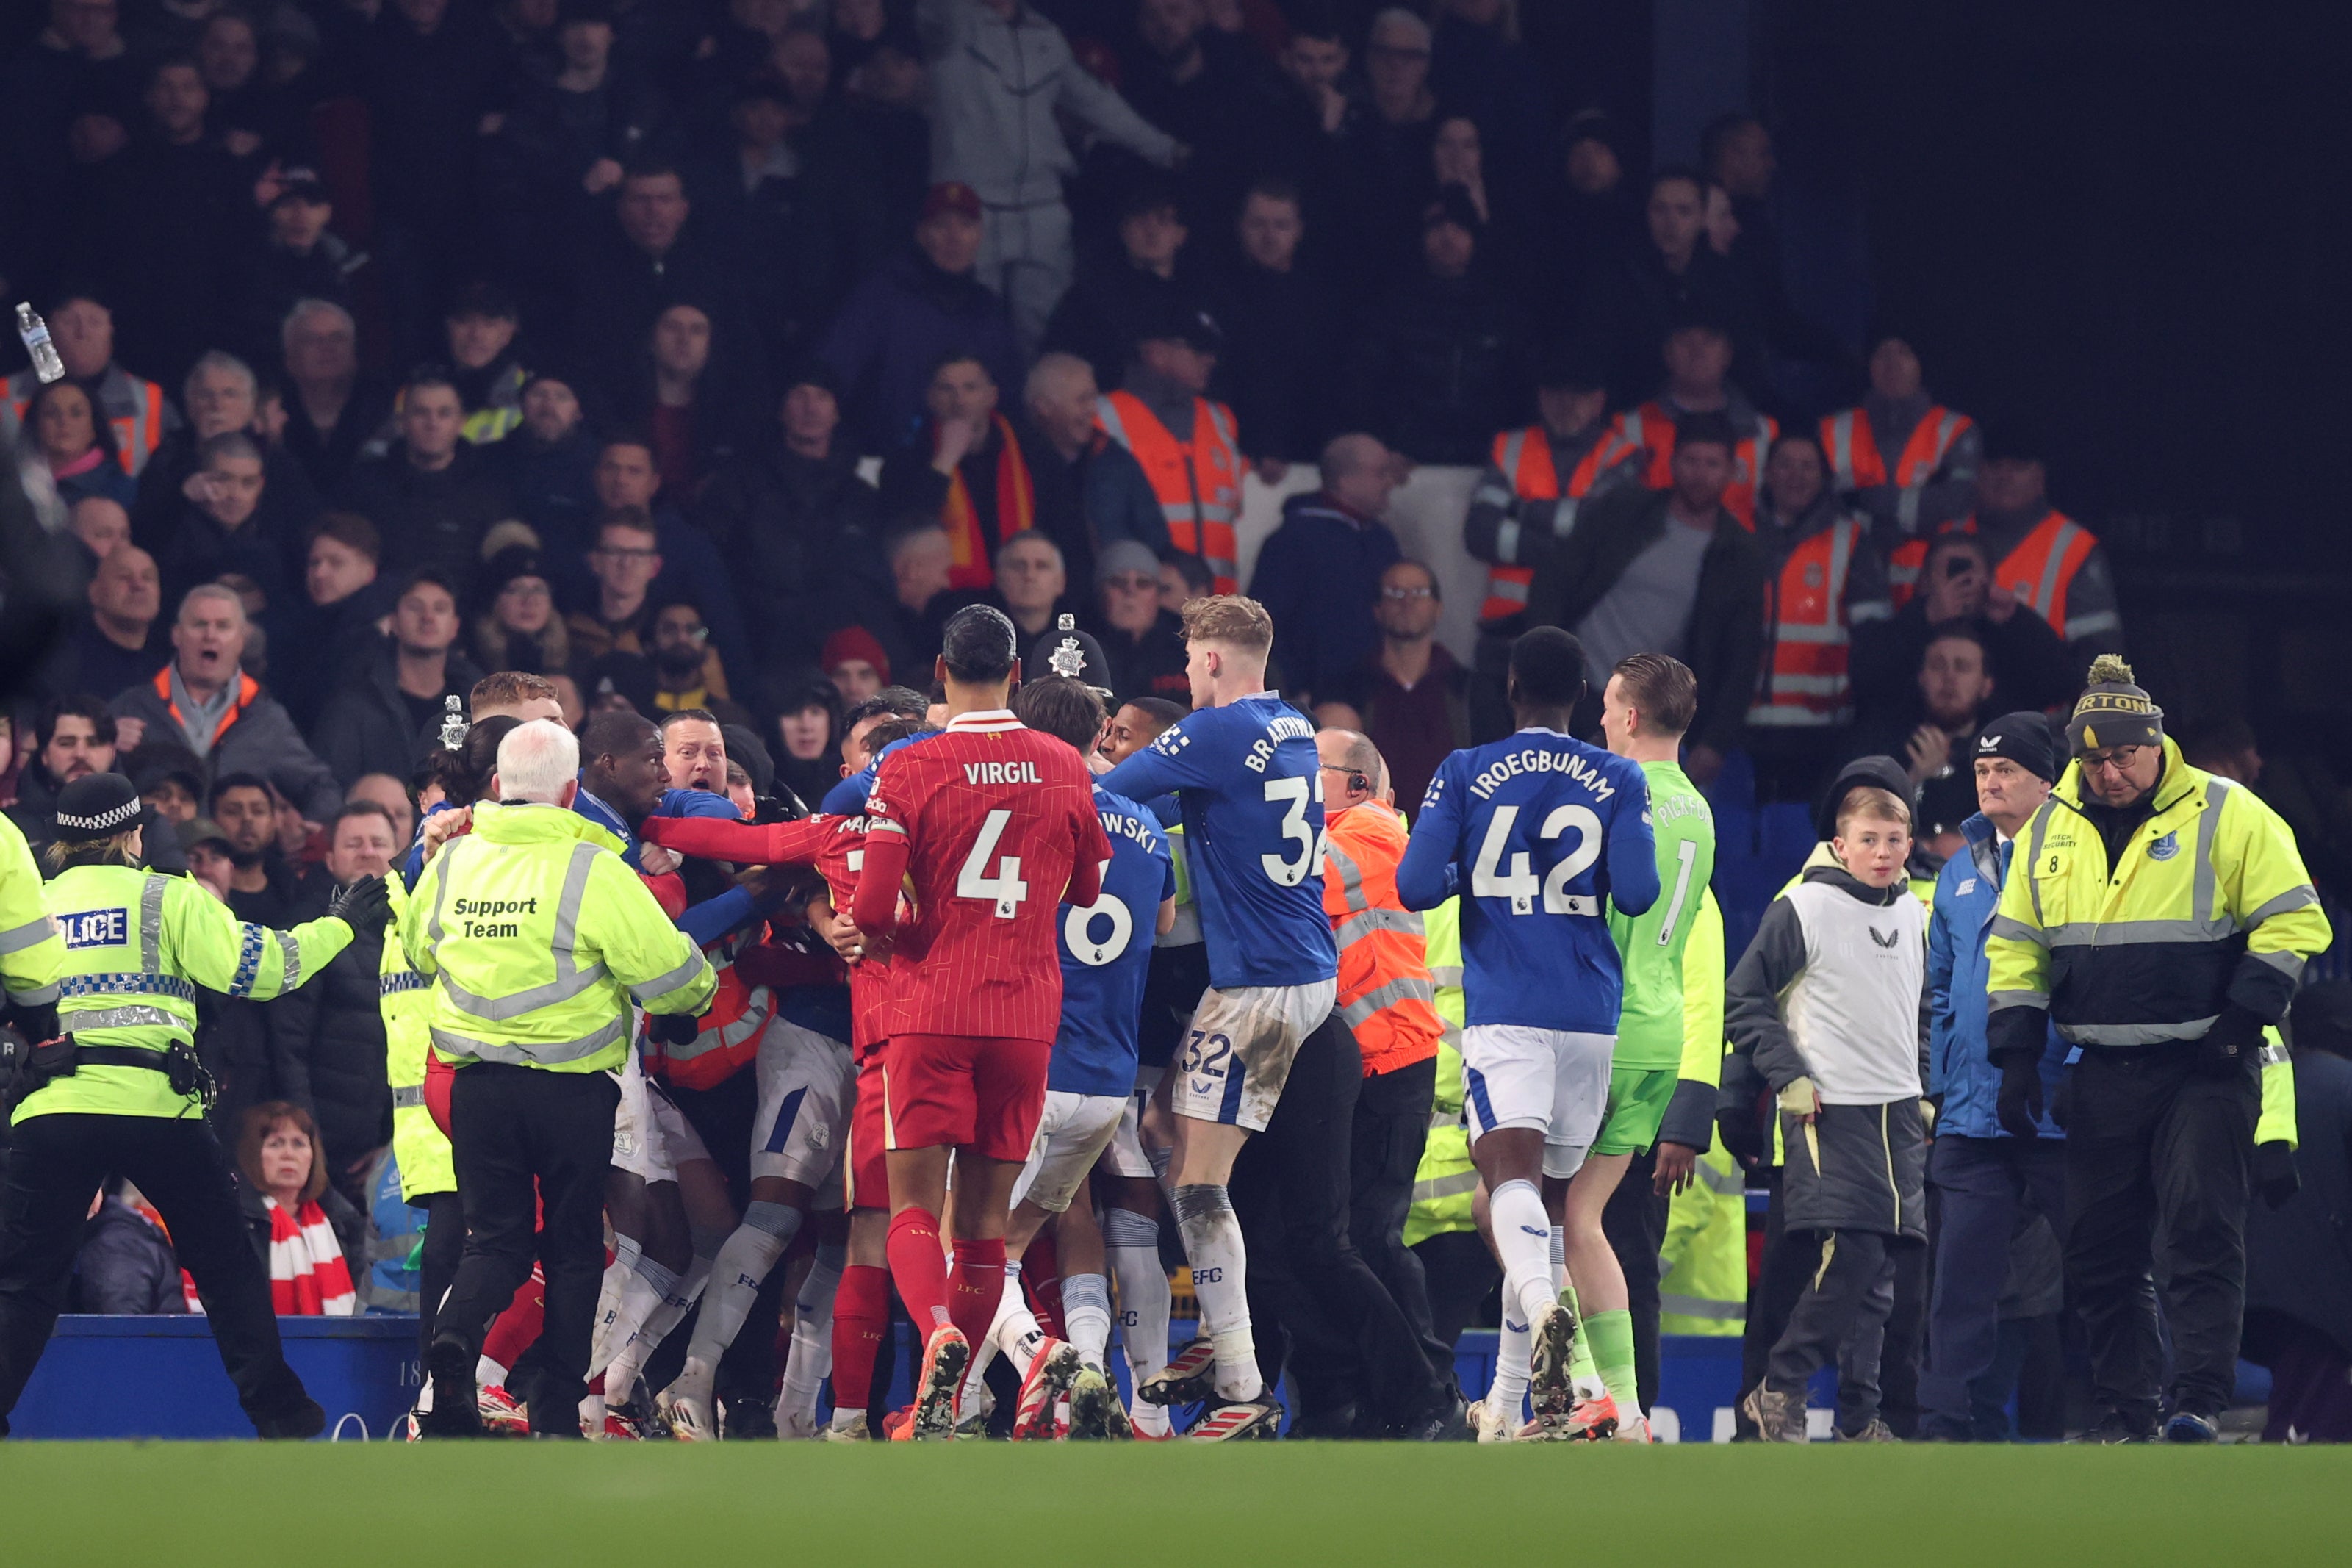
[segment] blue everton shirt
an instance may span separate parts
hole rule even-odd
[[[1142,998],[1160,904],[1175,893],[1174,869],[1169,844],[1152,818],[1140,806],[1097,785],[1093,792],[1098,814],[1112,847],[1100,900],[1089,906],[1063,905],[1057,937],[1064,986],[1063,1019],[1051,1053],[1048,1081],[1050,1090],[1087,1095],[1127,1095],[1136,1083]]]

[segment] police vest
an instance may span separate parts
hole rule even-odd
[[[2067,591],[2098,542],[2089,531],[2053,510],[1992,568],[1995,581],[2043,618],[2065,640],[2113,628],[2103,618],[2095,624],[2070,624]],[[1895,548],[1889,555],[1889,579],[1895,607],[1899,608],[1914,595],[1929,548],[1929,541],[1915,538]],[[1938,531],[1977,532],[1979,527],[1972,516]]]
[[[1551,541],[1565,538],[1572,530],[1578,505],[1591,491],[1608,466],[1603,459],[1612,439],[1605,432],[1571,468],[1563,492],[1549,434],[1541,425],[1497,434],[1492,450],[1492,464],[1506,477],[1517,501],[1559,501],[1553,511]],[[1524,611],[1535,567],[1519,563],[1525,542],[1517,518],[1508,517],[1499,525],[1495,562],[1490,567],[1486,595],[1479,613],[1481,620],[1499,620]]]
[[[1391,810],[1376,803],[1367,803],[1328,816],[1325,838],[1324,906],[1332,921],[1339,952],[1338,1002],[1342,1020],[1356,1037],[1367,1076],[1391,1071],[1431,1058],[1444,1031],[1426,957],[1423,916],[1403,908],[1395,887],[1395,873],[1407,842],[1403,825]]]
[[[396,929],[387,929],[379,972],[380,1007],[386,1038],[386,1076],[394,1101],[393,1149],[404,1202],[456,1190],[451,1144],[426,1108],[425,1093],[432,1010],[431,981],[411,966]],[[396,922],[404,911],[409,896],[396,876],[388,879]]]
[[[1839,492],[1850,492],[1892,484],[1905,493],[1897,500],[1896,523],[1906,532],[1916,527],[1919,493],[1940,469],[1955,441],[1974,426],[1970,417],[1940,405],[1932,405],[1914,427],[1890,477],[1865,410],[1856,406],[1822,419],[1821,439]]]
[[[1436,1086],[1430,1127],[1412,1187],[1412,1202],[1402,1237],[1410,1247],[1436,1235],[1475,1230],[1474,1204],[1480,1179],[1470,1154],[1467,1131],[1464,1121],[1465,1078],[1460,1050],[1465,1007],[1460,946],[1458,900],[1450,899],[1424,914],[1426,956],[1434,988],[1434,1006],[1444,1026],[1437,1048]]]
[[[264,1002],[302,985],[351,942],[352,930],[340,919],[320,919],[284,931],[244,922],[196,882],[122,865],[69,866],[44,888],[44,901],[64,942],[58,1001],[60,1026],[84,1046],[141,1048],[162,1056],[176,1042],[193,1042],[197,1026],[197,989]],[[198,1113],[194,1096],[173,1094],[165,1073],[139,1067],[87,1064],[27,1096],[16,1112],[16,1121],[42,1113],[81,1112],[176,1118]]]
[[[1851,634],[1845,613],[1845,595],[1854,552],[1863,546],[1864,524],[1850,515],[1798,542],[1772,581],[1764,614],[1770,655],[1759,671],[1758,689],[1748,716],[1749,724],[1780,727],[1824,726],[1852,721],[1849,667]]]
[[[1121,390],[1098,399],[1096,423],[1104,433],[1128,448],[1140,464],[1161,507],[1174,549],[1201,557],[1213,574],[1216,594],[1238,592],[1237,521],[1241,511],[1243,464],[1231,410],[1202,398],[1193,398],[1193,426],[1186,439],[1179,440],[1139,397]]]
[[[1661,402],[1653,401],[1620,415],[1612,426],[1604,467],[1624,460],[1636,451],[1647,454],[1642,472],[1643,485],[1655,490],[1673,488],[1672,463],[1678,426]],[[1734,426],[1733,475],[1721,498],[1721,504],[1752,531],[1754,525],[1755,495],[1763,463],[1779,434],[1776,420],[1758,413],[1750,425]]]

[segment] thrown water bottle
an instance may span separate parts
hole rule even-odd
[[[66,368],[43,319],[29,303],[20,302],[16,308],[17,331],[38,379],[43,384],[54,383],[66,377]]]

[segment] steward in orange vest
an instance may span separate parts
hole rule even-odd
[[[166,435],[181,427],[182,422],[159,384],[131,374],[110,363],[97,377],[81,381],[98,415],[110,426],[117,459],[125,473],[137,478]],[[5,387],[5,404],[12,416],[11,427],[20,422],[40,384],[34,372],[26,370],[9,376]]]
[[[1481,623],[1504,623],[1523,610],[1539,552],[1573,530],[1579,504],[1600,489],[1638,477],[1641,464],[1632,448],[1617,448],[1615,462],[1604,461],[1615,446],[1605,416],[1606,389],[1600,371],[1563,362],[1548,369],[1538,389],[1538,423],[1496,434],[1489,464],[1473,492],[1464,528],[1467,553],[1490,565],[1486,595],[1478,613]]]
[[[1758,411],[1742,392],[1727,380],[1734,351],[1729,332],[1711,321],[1695,320],[1675,326],[1664,342],[1667,385],[1660,396],[1616,416],[1602,463],[1612,465],[1639,457],[1641,481],[1654,490],[1673,488],[1672,460],[1680,421],[1698,412],[1719,416],[1728,422],[1734,434],[1733,473],[1720,504],[1744,525],[1753,528],[1755,495],[1765,458],[1780,433],[1777,422]]]
[[[1973,419],[1934,402],[1923,387],[1920,363],[1906,341],[1888,333],[1876,342],[1870,361],[1871,389],[1861,405],[1822,418],[1820,436],[1837,492],[1859,508],[1885,538],[1923,536],[1965,515],[1971,502],[1983,444]]]
[[[1174,551],[1200,557],[1211,571],[1217,594],[1238,592],[1238,522],[1244,464],[1231,409],[1204,396],[1222,343],[1222,332],[1204,311],[1181,310],[1136,344],[1136,360],[1119,389],[1100,399],[1096,412],[1098,428],[1135,455],[1160,502]]]
[[[2048,622],[2074,655],[2121,651],[2122,625],[2112,570],[2095,535],[2050,505],[2045,495],[2045,471],[2040,460],[2006,454],[1989,458],[1979,480],[1977,510],[1945,529],[1978,534],[1993,563],[1993,580]],[[1912,597],[1927,554],[1927,540],[1915,539],[1890,552],[1888,575],[1897,608]]]
[[[1765,648],[1747,722],[1753,729],[1820,731],[1852,722],[1851,644],[1854,624],[1885,618],[1894,613],[1884,564],[1863,518],[1843,505],[1829,488],[1822,453],[1810,434],[1782,437],[1767,463],[1765,489],[1757,508],[1756,536],[1767,557],[1768,572],[1764,606]]]

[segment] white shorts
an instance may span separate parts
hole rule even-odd
[[[1049,1089],[1033,1148],[1016,1183],[1012,1200],[1017,1205],[1025,1199],[1050,1214],[1066,1212],[1116,1132],[1123,1113],[1132,1106],[1131,1096],[1090,1096]]]
[[[755,1061],[759,1097],[750,1154],[751,1178],[776,1177],[819,1188],[840,1163],[851,1103],[850,1047],[777,1016],[770,1020],[759,1042]]]
[[[1336,1003],[1336,979],[1303,985],[1207,989],[1169,1069],[1176,1075],[1170,1103],[1176,1115],[1260,1131],[1267,1126],[1302,1041],[1328,1018]]]
[[[1580,1168],[1604,1122],[1615,1037],[1514,1026],[1473,1026],[1462,1033],[1466,1115],[1471,1142],[1501,1129],[1533,1129],[1544,1132],[1544,1175],[1557,1179],[1571,1176]]]
[[[1149,1154],[1140,1142],[1140,1119],[1160,1076],[1159,1070],[1145,1068],[1142,1075],[1151,1080],[1149,1084],[1139,1083],[1137,1093],[1125,1098],[1118,1121],[1097,1164],[1109,1175],[1125,1178],[1155,1178],[1157,1174]]]
[[[619,1076],[621,1096],[615,1117],[613,1164],[649,1183],[676,1181],[677,1165],[695,1160],[709,1160],[709,1151],[686,1118],[666,1093],[645,1075],[639,1059],[633,1050]]]

